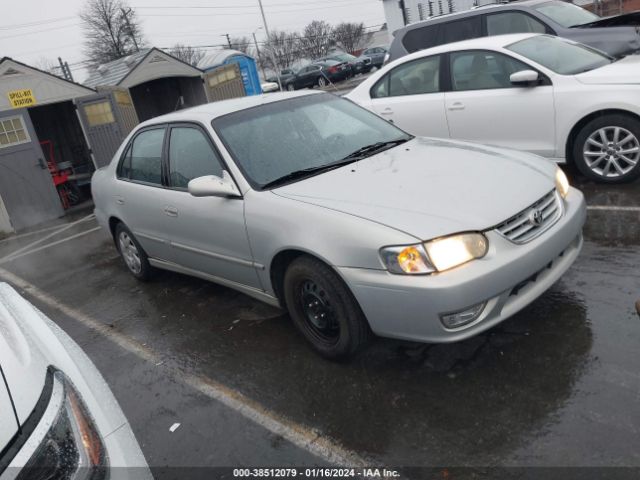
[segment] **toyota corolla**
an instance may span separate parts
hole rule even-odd
[[[275,93],[218,102],[155,118],[140,125],[127,138],[109,166],[97,171],[92,179],[96,218],[114,239],[130,273],[146,281],[157,267],[218,282],[288,311],[294,324],[317,351],[328,358],[348,357],[365,344],[371,334],[425,342],[451,342],[468,338],[510,317],[548,289],[572,264],[581,250],[585,207],[584,199],[555,164],[531,154],[461,142],[414,137],[348,100],[325,93]]]

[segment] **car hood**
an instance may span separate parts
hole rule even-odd
[[[15,406],[19,422],[23,424],[35,406],[44,386],[47,368],[47,361],[36,345],[29,331],[23,327],[26,318],[39,315],[38,311],[21,297],[18,293],[5,283],[0,283],[0,362],[8,387],[9,392]],[[4,426],[7,421],[4,417],[10,413],[15,424],[16,420],[11,408],[6,409],[2,399],[3,395],[0,387],[0,444],[1,451],[5,439]]]
[[[635,26],[640,26],[640,12],[636,11],[619,15],[616,15],[600,19],[596,21],[585,24],[578,25],[574,28],[583,28],[606,27]]]
[[[552,162],[530,154],[460,142],[421,138],[417,138],[409,142],[355,163],[273,190],[278,195],[374,221],[407,233],[421,240],[425,240],[461,231],[489,229],[524,209],[554,188],[556,167]]]
[[[640,55],[630,55],[615,62],[587,72],[575,75],[576,80],[584,84],[640,84]]]

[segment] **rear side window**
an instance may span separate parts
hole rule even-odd
[[[445,44],[481,37],[481,17],[477,15],[471,17],[455,21],[448,22],[441,25],[439,35],[439,44]]]
[[[438,33],[439,25],[433,25],[425,27],[413,29],[406,32],[402,40],[403,45],[408,53],[412,53],[421,50],[433,47],[438,45]]]
[[[424,94],[439,92],[440,88],[440,56],[433,56],[408,62],[397,67],[392,70],[372,88],[371,93],[372,98],[393,97],[398,96]]]
[[[165,129],[161,128],[158,129],[146,130],[137,135],[128,148],[120,168],[120,177],[127,178],[131,180],[158,185],[162,185],[162,153]]]
[[[515,11],[486,15],[487,31],[488,35],[496,35],[516,33],[546,33],[547,29],[543,23],[524,13]]]
[[[220,159],[203,132],[197,128],[189,127],[173,127],[171,131],[169,141],[169,177],[171,186],[186,189],[190,180],[208,175],[222,176],[222,167]]]

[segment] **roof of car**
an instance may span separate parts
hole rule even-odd
[[[145,126],[162,123],[200,120],[206,122],[210,121],[215,118],[238,111],[291,98],[300,97],[308,95],[321,94],[326,92],[303,91],[285,92],[280,92],[242,97],[219,101],[209,103],[167,114],[153,118],[142,123],[141,126]]]

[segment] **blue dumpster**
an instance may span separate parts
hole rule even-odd
[[[216,51],[203,57],[198,64],[197,67],[205,72],[221,66],[233,63],[237,63],[239,67],[243,82],[246,96],[262,94],[262,91],[256,62],[254,58],[239,51],[228,49],[224,50]]]

